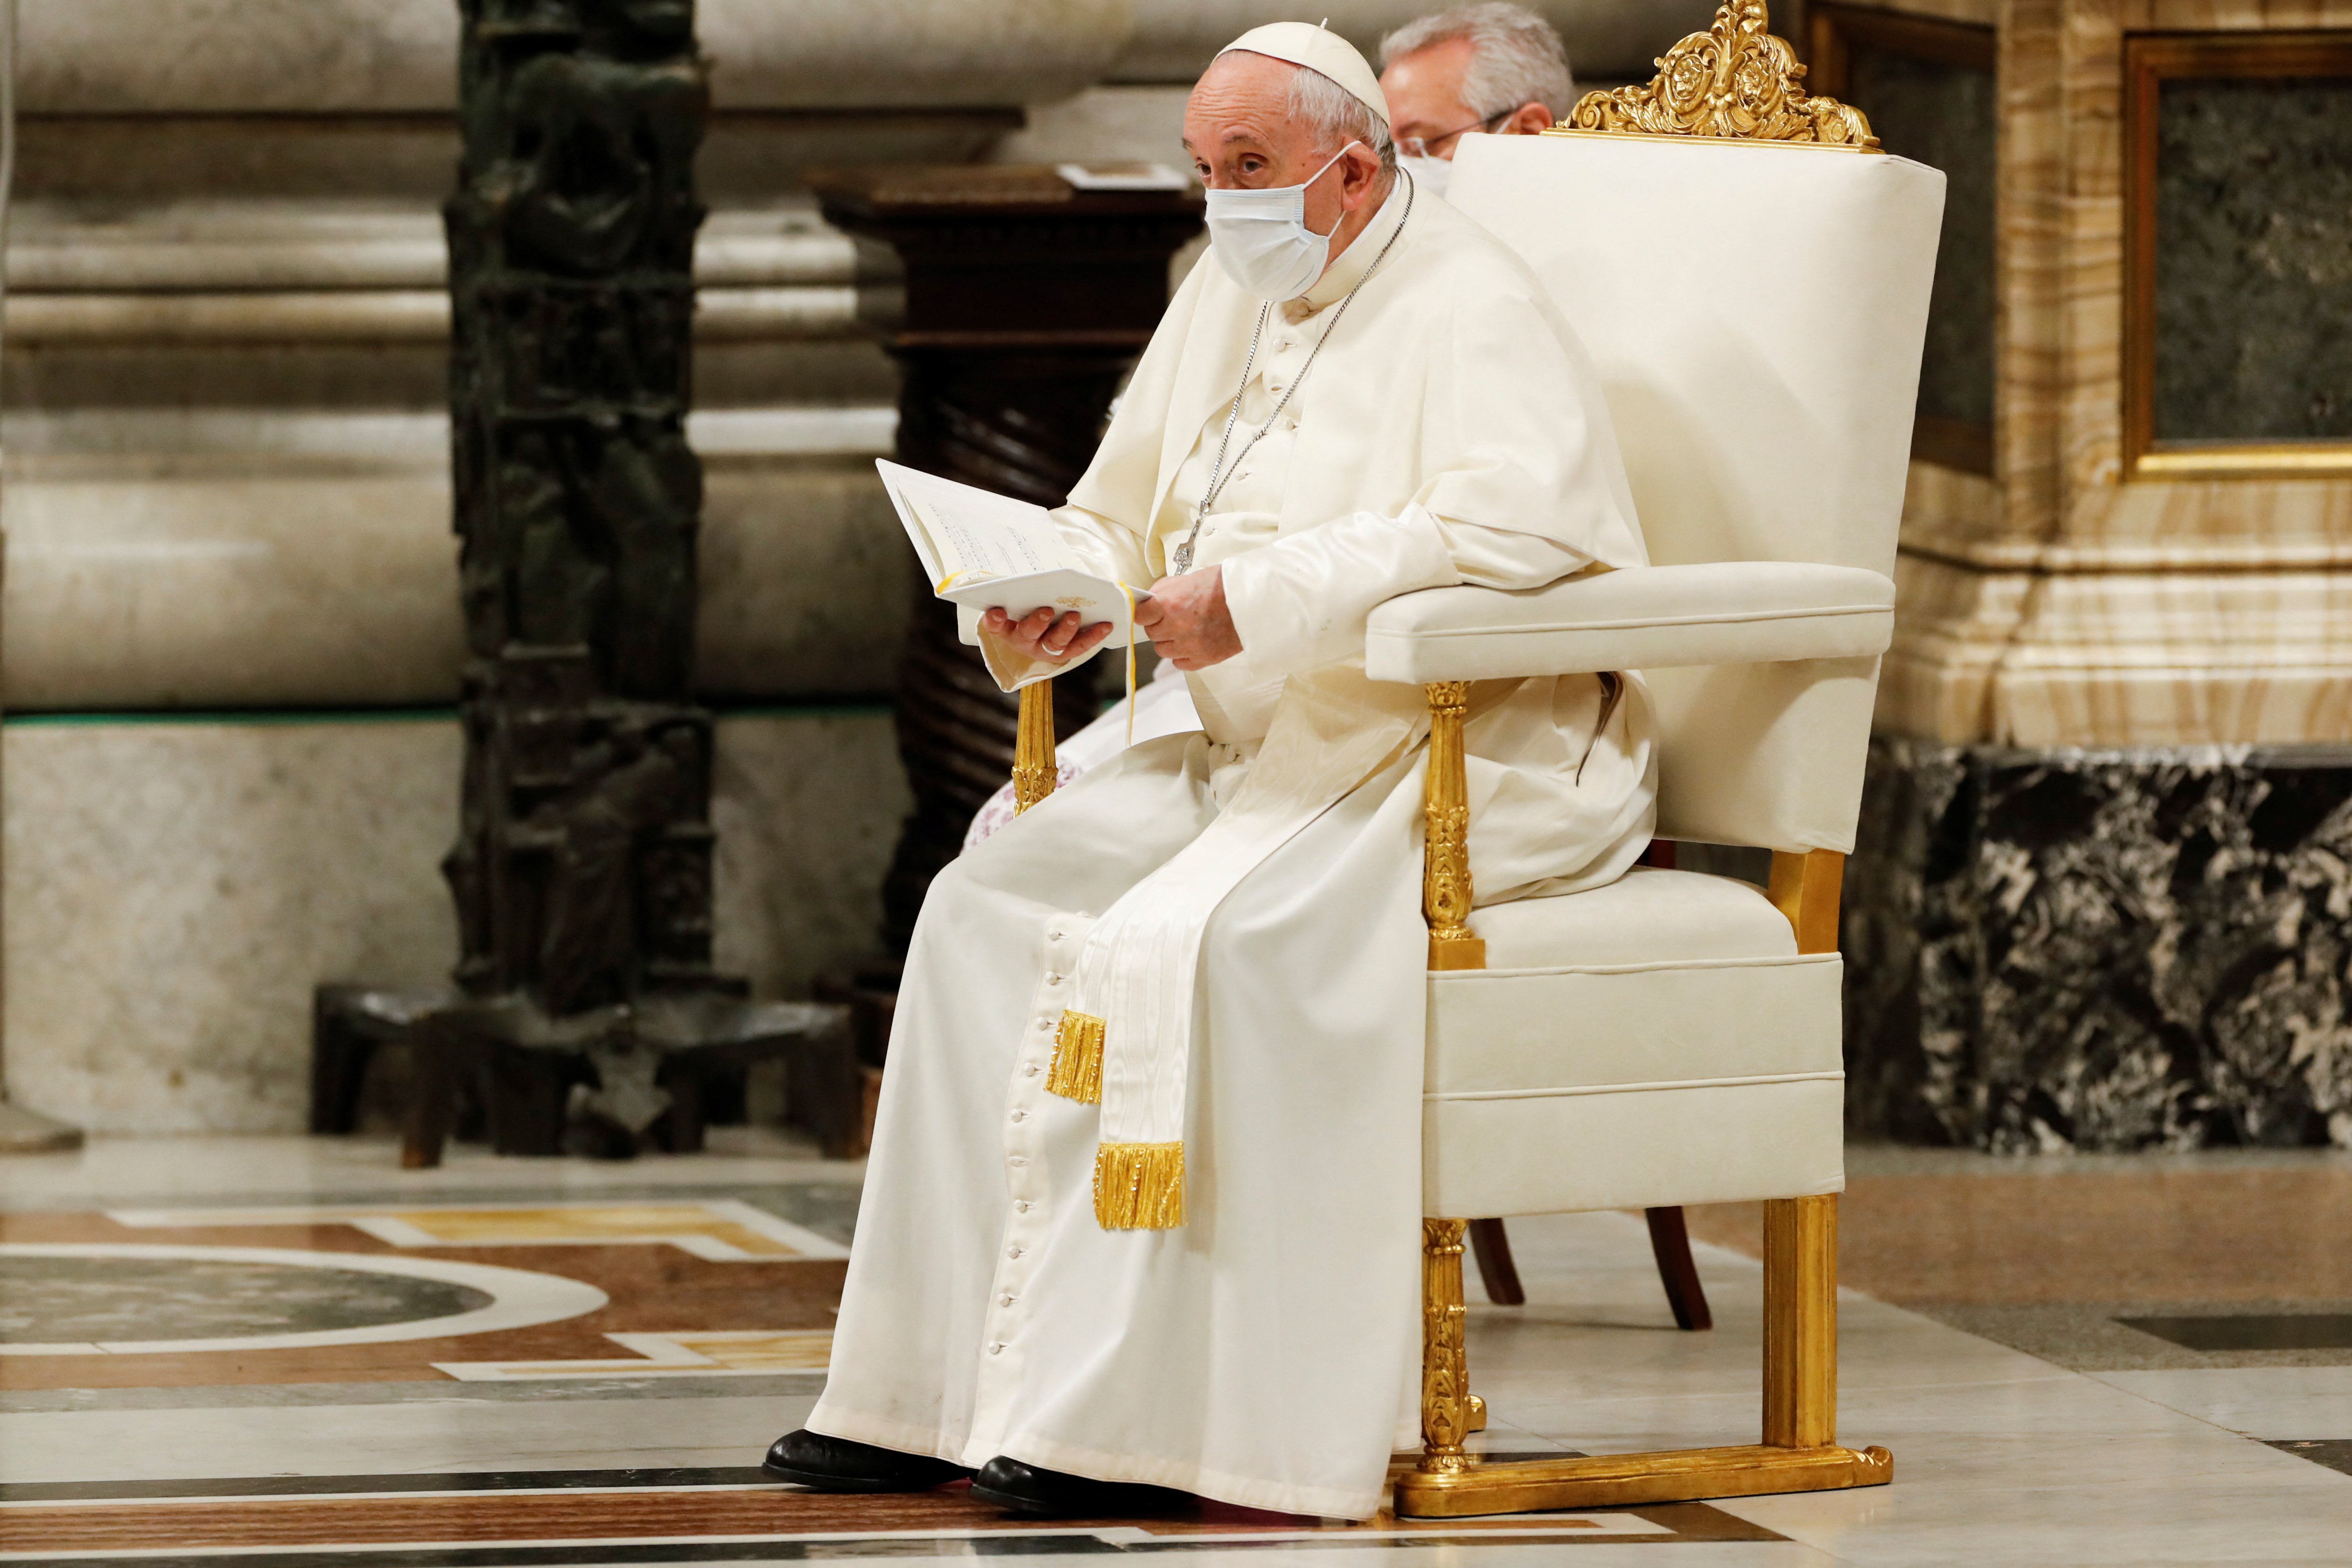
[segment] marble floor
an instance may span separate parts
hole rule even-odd
[[[114,1142],[0,1162],[0,1563],[212,1562],[349,1568],[1094,1556],[1175,1551],[1218,1560],[1311,1551],[1317,1568],[1523,1568],[1571,1549],[1579,1568],[1653,1562],[1656,1547],[1720,1568],[1832,1564],[2347,1563],[2352,1550],[2352,1159],[2330,1153],[2024,1162],[1857,1149],[1845,1220],[1841,1439],[1895,1451],[1895,1484],[1865,1490],[1486,1521],[1350,1526],[1218,1508],[1181,1520],[1017,1524],[949,1490],[911,1499],[824,1499],[764,1481],[758,1454],[814,1401],[860,1172],[775,1135],[727,1130],[707,1155],[614,1163],[499,1160],[462,1147],[436,1172],[401,1173],[386,1142],[291,1138]],[[1677,1332],[1659,1291],[1639,1216],[1597,1214],[1510,1222],[1529,1305],[1473,1309],[1471,1375],[1490,1404],[1489,1451],[1534,1456],[1752,1441],[1761,1291],[1749,1212],[1692,1211],[1714,1331]]]

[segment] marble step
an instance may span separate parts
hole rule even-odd
[[[220,200],[167,202],[131,210],[48,200],[24,202],[12,212],[5,276],[10,294],[442,289],[446,257],[440,214],[433,205],[415,202]],[[853,240],[824,224],[809,198],[784,197],[755,207],[720,207],[710,214],[697,240],[696,281],[709,289],[846,285],[856,281],[859,258]]]
[[[433,414],[312,415],[194,411],[16,417],[8,424],[6,583],[0,595],[0,648],[11,709],[55,711],[442,704],[456,700],[462,649],[445,417]],[[887,691],[907,607],[904,541],[870,465],[891,448],[895,411],[866,407],[712,410],[692,416],[688,434],[707,462],[698,654],[702,689],[715,697],[763,700],[855,698]]]

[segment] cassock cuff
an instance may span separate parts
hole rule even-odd
[[[1253,668],[1271,675],[1288,675],[1361,654],[1370,609],[1399,594],[1459,584],[1461,577],[1434,519],[1417,503],[1395,518],[1360,510],[1223,563],[1226,606]]]

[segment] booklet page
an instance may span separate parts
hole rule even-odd
[[[1079,569],[1076,558],[1044,508],[887,462],[877,463],[938,592],[994,578],[1023,576],[1042,572]]]

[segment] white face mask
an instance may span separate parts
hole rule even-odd
[[[1447,190],[1453,165],[1451,161],[1434,157],[1400,154],[1398,160],[1399,165],[1410,173],[1420,188],[1435,196],[1444,197]]]
[[[1205,219],[1214,256],[1228,277],[1247,294],[1276,303],[1295,299],[1315,284],[1328,265],[1330,234],[1317,234],[1305,224],[1305,192],[1357,143],[1351,142],[1307,181],[1289,186],[1261,189],[1211,189],[1206,192]]]

